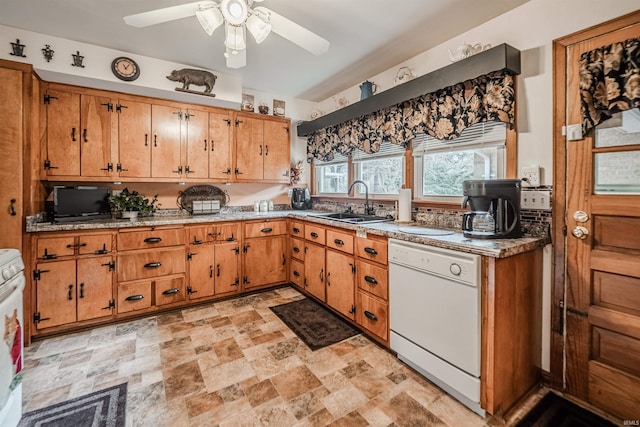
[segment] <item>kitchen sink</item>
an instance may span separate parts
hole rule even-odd
[[[319,213],[317,214],[311,214],[311,216],[319,217],[347,223],[367,224],[380,222],[393,221],[393,217],[389,216],[385,217],[370,215],[351,213]]]

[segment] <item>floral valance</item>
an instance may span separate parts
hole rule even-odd
[[[614,113],[640,107],[640,38],[632,38],[627,40],[598,48],[582,54],[580,58],[580,89],[582,124],[585,132],[612,117]]]
[[[378,152],[383,141],[388,140],[393,143],[405,146],[418,134],[426,133],[438,139],[449,140],[457,138],[465,128],[480,122],[499,121],[507,123],[512,130],[514,124],[515,102],[514,79],[512,75],[501,71],[481,76],[401,103],[340,124],[319,130],[308,136],[307,153],[308,163],[315,159],[329,161],[333,159],[335,152],[347,156],[356,148],[368,153]]]

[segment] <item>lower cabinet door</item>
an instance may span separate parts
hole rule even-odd
[[[187,289],[187,293],[190,300],[214,296],[214,246],[211,244],[199,246],[191,246],[187,255],[189,272],[189,283]]]
[[[354,320],[355,302],[355,261],[352,255],[347,254],[331,250],[326,250],[326,301],[328,305],[350,319]]]
[[[36,314],[40,320],[36,322],[36,328],[41,329],[71,323],[76,321],[76,260],[68,260],[45,263],[38,263],[35,270],[39,272],[40,278],[36,280]]]
[[[179,277],[165,278],[155,280],[155,304],[158,306],[184,301],[186,293],[185,279],[184,275]]]
[[[287,256],[286,252],[287,246],[287,235],[250,239],[245,240],[245,246],[246,250],[244,260],[244,285],[245,289],[249,289],[266,285],[286,282],[287,278]]]
[[[214,268],[215,290],[216,295],[229,293],[238,291],[240,287],[239,269],[240,256],[239,243],[231,243],[219,244],[215,246],[215,264]]]
[[[306,291],[310,293],[320,300],[326,303],[325,274],[325,247],[308,243],[305,246],[305,265],[304,263],[305,274],[304,283]]]
[[[79,259],[77,262],[77,320],[80,321],[113,315],[113,310],[110,302],[113,297],[113,275],[114,265],[112,256],[103,256],[105,257]]]
[[[152,293],[151,289],[152,285],[151,281],[146,281],[142,282],[128,283],[118,285],[118,313],[124,313],[151,307]]]
[[[388,341],[388,303],[380,301],[362,292],[357,291],[356,318],[356,323],[385,341]]]

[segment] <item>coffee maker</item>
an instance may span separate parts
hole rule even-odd
[[[310,192],[308,188],[293,188],[292,193],[291,202],[292,208],[296,210],[311,209],[311,199]]]
[[[522,236],[520,217],[521,180],[517,179],[498,179],[494,180],[467,180],[463,182],[463,197],[462,208],[469,206],[471,212],[464,214],[462,228],[464,236],[474,238],[485,239],[508,238],[517,238]]]

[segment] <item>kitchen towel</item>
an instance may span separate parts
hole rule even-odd
[[[399,195],[398,208],[398,216],[397,221],[402,222],[411,222],[411,189],[400,189]]]

